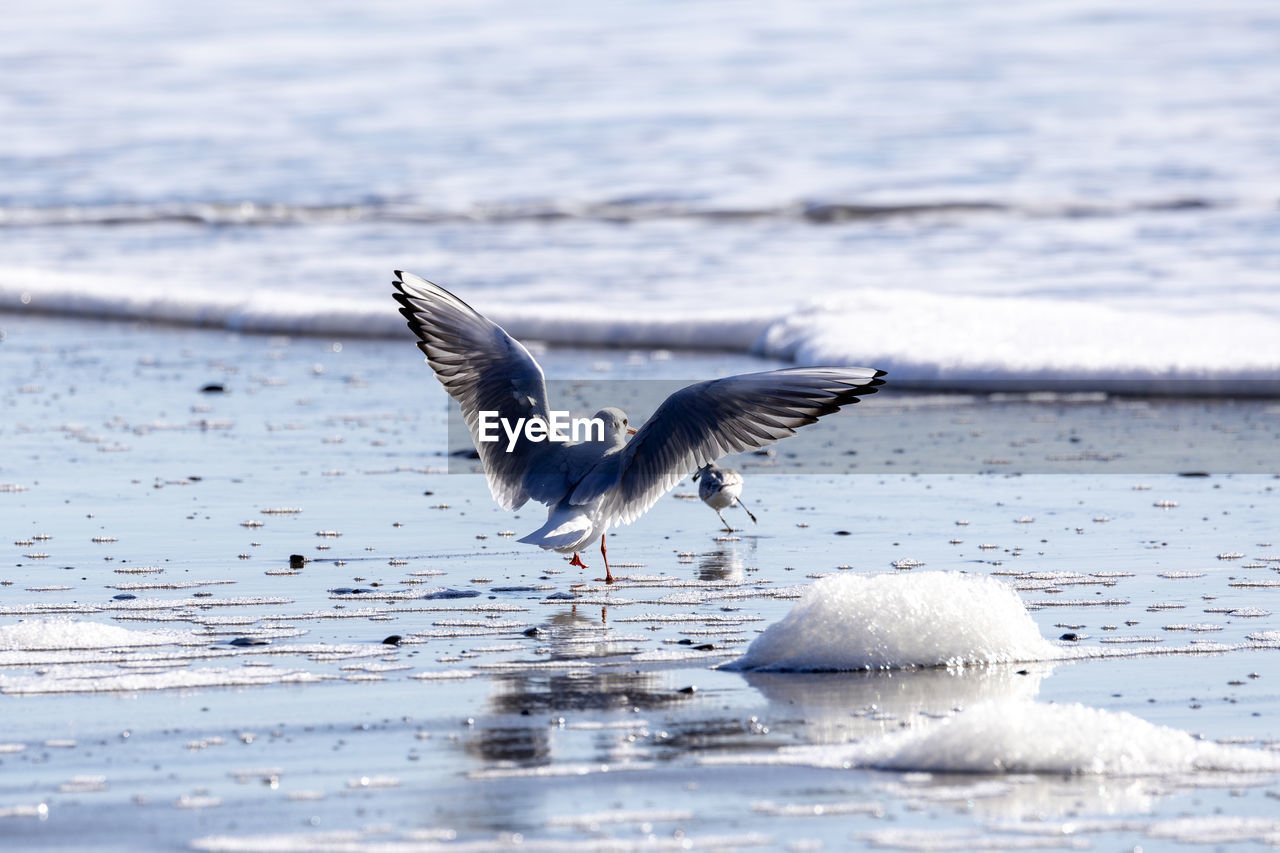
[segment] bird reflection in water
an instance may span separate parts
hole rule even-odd
[[[464,751],[483,762],[502,762],[528,767],[551,764],[550,728],[543,722],[541,726],[513,727],[484,727],[477,730],[475,736],[464,742]]]
[[[588,711],[648,711],[662,709],[688,699],[690,695],[672,688],[660,673],[627,671],[568,673],[536,673],[503,675],[495,679],[495,690],[489,699],[494,713],[537,716],[537,725],[547,728],[547,715]]]
[[[689,700],[694,694],[671,685],[664,673],[621,668],[637,648],[611,639],[607,631],[571,614],[559,614],[545,630],[550,654],[537,656],[538,669],[528,668],[494,676],[489,710],[502,725],[488,725],[478,720],[472,737],[464,744],[467,752],[487,763],[504,762],[526,767],[552,764],[552,724],[564,714],[589,715],[587,719],[600,720],[600,715],[610,712],[641,713],[662,710]],[[599,742],[597,760],[612,760],[617,744],[611,741],[624,738],[627,734],[619,729]],[[619,656],[618,669],[602,669],[610,663],[606,659]],[[563,663],[563,669],[546,670],[547,664]],[[527,726],[511,722],[528,719]]]
[[[724,547],[699,555],[697,574],[699,580],[711,582],[720,581],[743,582],[746,559],[755,551],[756,545],[755,539],[748,542],[725,542]]]

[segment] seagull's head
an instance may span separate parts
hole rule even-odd
[[[715,463],[708,463],[700,468],[692,475],[691,480],[695,482],[702,476],[709,473],[716,468]]]
[[[629,427],[629,420],[625,412],[616,407],[606,407],[595,414],[594,418],[604,423],[605,439],[620,442],[625,440],[626,435],[634,434],[637,430]]]

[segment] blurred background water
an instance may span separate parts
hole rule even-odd
[[[453,289],[520,335],[558,343],[721,348],[804,361],[854,361],[888,369],[899,382],[947,388],[1048,381],[1092,388],[1127,380],[1166,390],[1187,381],[1199,392],[1274,391],[1280,353],[1280,9],[1262,0],[1134,2],[733,4],[716,0],[633,4],[328,2],[311,4],[121,2],[107,6],[67,1],[8,5],[0,59],[0,311],[33,311],[335,335],[402,335],[389,295],[389,270],[406,267]]]

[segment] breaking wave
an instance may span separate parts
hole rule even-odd
[[[657,348],[749,353],[793,363],[869,365],[888,371],[894,386],[943,390],[1084,391],[1191,396],[1280,395],[1280,317],[1261,312],[1182,314],[1062,299],[857,288],[815,299],[744,308],[689,304],[672,311],[619,303],[608,293],[572,304],[506,300],[489,314],[517,338],[559,346]],[[397,338],[407,335],[402,318],[394,310],[389,296],[301,291],[295,287],[201,289],[162,279],[13,268],[0,269],[0,311],[149,322],[250,332],[342,337]]]

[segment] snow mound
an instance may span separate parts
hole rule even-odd
[[[870,576],[842,574],[815,581],[787,616],[770,627],[753,642],[743,657],[725,667],[737,670],[789,671],[843,671],[1001,663],[1061,659],[1063,652],[1043,638],[1016,592],[996,579],[953,572],[924,572]]]

